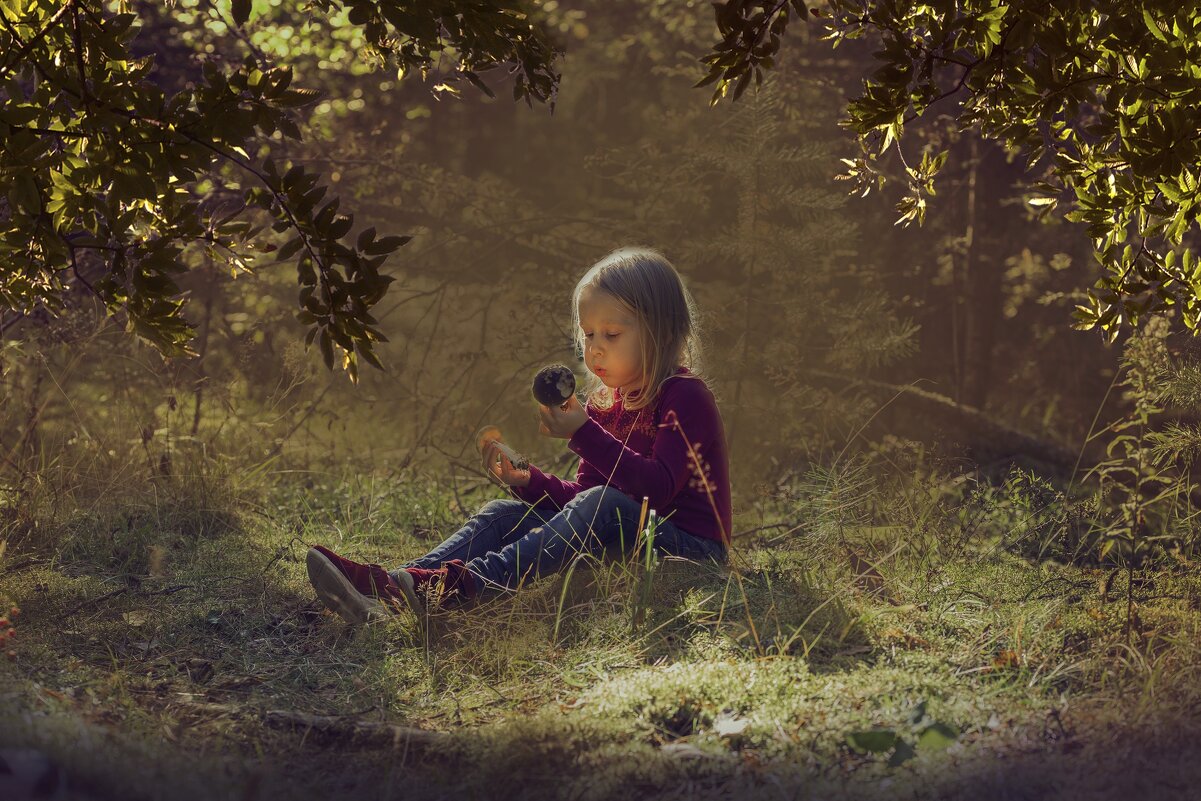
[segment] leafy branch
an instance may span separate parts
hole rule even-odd
[[[845,161],[845,178],[861,196],[886,180],[876,163],[934,104],[955,95],[962,97],[953,115],[956,125],[1020,151],[1035,179],[1025,199],[1038,219],[1046,219],[1061,206],[1063,219],[1084,224],[1102,269],[1074,314],[1076,328],[1100,330],[1109,341],[1153,313],[1179,310],[1184,325],[1195,333],[1201,323],[1201,265],[1195,254],[1196,226],[1201,209],[1201,140],[1201,7],[1173,7],[1149,0],[1132,4],[1115,0],[1073,6],[1041,0],[973,0],[952,4],[866,0],[829,0],[827,13],[790,4],[802,18],[820,17],[831,46],[870,35],[881,47],[872,55],[883,64],[865,76],[861,93],[849,102],[843,123],[856,135],[862,155]],[[717,81],[712,100],[716,104],[735,80],[735,101],[751,72],[772,67],[789,9],[769,0],[732,0],[715,4],[720,42],[701,61],[710,71],[696,86]],[[922,167],[906,168],[908,192],[897,205],[899,225],[924,221],[925,197],[934,194],[934,178],[948,151],[928,156],[924,147]],[[775,36],[762,42],[765,21]]]
[[[349,240],[355,216],[339,212],[339,198],[322,201],[328,187],[297,164],[277,165],[269,154],[271,137],[303,138],[294,113],[317,100],[318,91],[291,86],[292,67],[271,62],[242,29],[251,24],[252,3],[236,0],[227,6],[235,37],[251,51],[237,68],[223,70],[206,61],[200,84],[167,96],[151,78],[155,57],[133,58],[130,48],[140,29],[127,1],[70,0],[61,6],[20,0],[0,7],[0,174],[8,188],[0,224],[0,308],[14,314],[5,327],[41,308],[54,315],[74,283],[100,297],[110,314],[124,316],[127,329],[169,356],[193,355],[194,328],[183,316],[185,299],[175,278],[191,269],[183,251],[191,245],[222,250],[234,276],[253,270],[258,254],[275,252],[277,262],[296,256],[301,321],[309,326],[306,343],[316,342],[329,369],[337,363],[356,381],[359,359],[382,369],[373,344],[386,340],[370,312],[393,279],[378,272],[386,257],[409,241],[408,236],[380,236],[370,227]],[[516,97],[553,102],[559,79],[553,64],[562,51],[552,46],[538,23],[517,7],[446,0],[416,9],[397,0],[314,0],[311,7],[330,16],[348,7],[351,24],[361,26],[375,51],[404,70],[419,69],[425,78],[433,66],[432,53],[453,47],[458,78],[494,94],[475,73],[509,63]],[[256,186],[242,189],[237,210],[218,219],[210,209],[215,175],[226,163],[254,178]],[[293,235],[281,246],[260,237],[267,226],[254,220],[258,208],[273,216],[272,230]],[[103,267],[100,277],[85,279],[78,254],[92,249]]]

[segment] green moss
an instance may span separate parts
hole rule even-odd
[[[409,615],[356,631],[322,608],[307,581],[303,560],[307,541],[330,542],[352,556],[391,565],[429,549],[431,541],[404,521],[436,496],[404,482],[388,485],[357,478],[327,486],[277,492],[271,506],[230,501],[214,512],[181,500],[174,512],[154,511],[143,500],[45,522],[44,562],[0,577],[0,596],[21,604],[16,661],[5,665],[7,688],[29,708],[53,699],[54,716],[97,716],[133,741],[161,739],[166,761],[188,771],[187,748],[235,753],[249,745],[299,771],[321,772],[319,760],[298,765],[297,734],[265,727],[256,713],[270,709],[365,717],[447,732],[453,736],[420,769],[433,782],[484,797],[604,797],[684,786],[718,795],[752,765],[811,787],[853,777],[923,776],[943,757],[924,753],[902,770],[888,767],[886,754],[859,754],[845,740],[852,731],[885,727],[911,737],[915,708],[959,731],[958,758],[1023,737],[1053,737],[1042,723],[1049,710],[1104,704],[1149,709],[1169,694],[1186,709],[1199,653],[1198,579],[1180,571],[1150,575],[1138,585],[1137,627],[1125,639],[1125,574],[1115,574],[1104,597],[1107,572],[1032,562],[982,547],[951,560],[863,543],[888,592],[874,594],[855,582],[848,558],[829,548],[780,547],[743,550],[735,571],[718,571],[666,561],[653,573],[647,618],[635,627],[633,611],[642,568],[623,562],[582,562],[574,572],[539,580],[511,598],[441,614],[424,636]],[[355,764],[380,776],[395,770],[387,759],[364,752]],[[233,705],[245,714],[203,712],[205,703]],[[324,769],[346,776],[349,762]],[[438,759],[472,769],[440,769]]]

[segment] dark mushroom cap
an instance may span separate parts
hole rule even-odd
[[[554,364],[545,366],[538,371],[533,380],[532,391],[533,396],[537,402],[545,406],[560,405],[567,401],[575,392],[576,383],[574,374],[570,368],[562,364]]]

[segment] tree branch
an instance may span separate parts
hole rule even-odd
[[[96,106],[133,122],[144,122],[167,133],[169,142],[171,136],[181,136],[191,142],[207,149],[255,176],[270,191],[279,208],[287,218],[291,227],[300,236],[305,249],[321,276],[322,289],[327,303],[333,313],[333,301],[329,278],[331,269],[317,254],[307,233],[302,229],[298,220],[280,192],[264,173],[232,153],[207,140],[201,138],[180,127],[175,127],[155,118],[139,115],[132,111],[115,107],[88,97],[85,87],[81,86],[82,94],[74,91],[60,80],[56,81],[43,68],[39,67],[44,77],[60,86],[64,92],[73,95],[88,107],[89,99]],[[69,0],[68,4],[54,18],[59,19],[78,0]],[[0,18],[9,29],[15,40],[20,41],[1,11]],[[89,9],[84,5],[83,10],[91,16]],[[21,53],[28,50],[27,45]]]
[[[29,42],[23,43],[10,24],[6,14],[0,9],[0,19],[13,38],[22,48],[14,55],[11,63],[7,61],[0,67],[0,80],[6,78],[13,65],[19,64],[22,58],[51,31],[76,4],[77,0],[68,0],[65,4]]]

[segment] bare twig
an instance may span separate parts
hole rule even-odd
[[[122,587],[99,596],[82,601],[61,615],[62,618],[70,617],[88,606],[108,600],[126,593],[129,591],[130,587]]]
[[[4,566],[0,571],[0,573],[7,575],[12,574],[24,569],[44,563],[44,559],[33,557],[13,563],[15,564]]]
[[[9,25],[7,16],[0,10],[0,16],[14,41],[21,45],[21,49],[14,55],[11,62],[7,61],[0,67],[0,80],[6,78],[13,65],[19,64],[24,56],[49,33],[76,4],[76,0],[68,0],[63,6],[32,39],[24,43],[17,36],[15,30]]]
[[[450,736],[446,733],[393,724],[280,710],[267,710],[262,717],[267,726],[281,728],[304,729],[327,737],[341,740],[352,739],[362,743],[371,743],[381,745],[400,745],[424,747],[436,746],[446,742]]]
[[[790,523],[785,522],[760,526],[736,532],[730,535],[732,540],[743,536],[747,536],[758,532],[778,528],[796,528],[796,526],[790,527]]]
[[[311,403],[308,408],[276,444],[268,454],[267,459],[271,459],[280,453],[286,442],[297,429],[312,415],[326,395],[335,384],[331,380],[318,396]]]
[[[130,591],[131,587],[122,587],[93,598],[86,599],[62,614],[60,618],[70,617],[87,607],[113,598],[124,594]],[[148,591],[137,591],[136,595],[140,597],[148,597],[160,595],[171,595],[186,589],[190,589],[195,586],[184,584]]]

